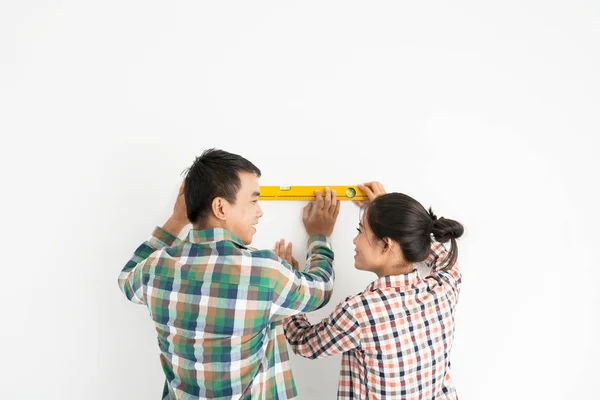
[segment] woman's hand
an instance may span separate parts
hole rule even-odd
[[[292,255],[292,242],[288,243],[287,248],[286,248],[284,239],[280,239],[282,240],[275,242],[275,247],[273,251],[282,259],[284,260],[290,265],[297,271],[299,271],[299,266],[298,262]]]
[[[377,197],[386,193],[385,189],[381,183],[377,181],[369,182],[363,184],[359,184],[356,186],[368,196],[368,201],[373,201]],[[356,200],[352,202],[360,207],[364,206],[364,201],[356,201]]]

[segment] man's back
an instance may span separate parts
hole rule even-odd
[[[130,300],[147,306],[156,325],[162,366],[166,376],[164,398],[270,399],[275,398],[290,399],[296,397],[296,391],[288,361],[289,357],[281,323],[283,317],[320,308],[328,302],[333,286],[333,254],[326,238],[321,235],[312,235],[309,241],[310,266],[304,274],[296,272],[270,251],[257,251],[248,248],[236,237],[226,230],[218,228],[190,232],[186,241],[181,241],[158,227],[150,239],[139,247],[119,278],[120,287]]]

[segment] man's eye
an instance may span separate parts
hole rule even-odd
[[[362,233],[360,229],[361,228],[356,228],[356,230],[360,233]]]

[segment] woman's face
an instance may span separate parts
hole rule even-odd
[[[358,233],[354,239],[353,242],[355,246],[355,253],[354,257],[355,261],[354,265],[356,269],[361,270],[375,272],[382,267],[382,263],[383,259],[382,254],[382,242],[375,237],[369,227],[363,212],[358,228],[357,227]]]

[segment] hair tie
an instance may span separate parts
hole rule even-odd
[[[432,234],[435,225],[437,221],[437,217],[433,217],[431,220],[430,227],[429,225],[429,230]]]

